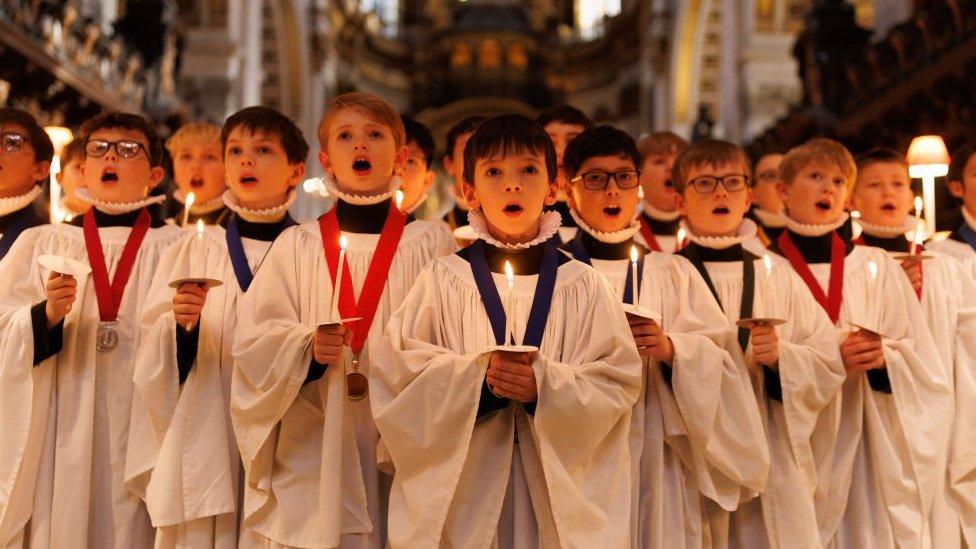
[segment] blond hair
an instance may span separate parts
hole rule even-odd
[[[850,152],[840,143],[834,140],[825,138],[814,138],[801,145],[791,149],[785,154],[780,166],[780,177],[784,184],[791,185],[801,170],[814,163],[827,164],[832,164],[838,167],[844,176],[848,190],[852,188],[856,179],[857,170],[855,162]]]
[[[731,164],[737,164],[741,166],[743,175],[751,177],[750,163],[748,157],[742,148],[729,142],[712,139],[708,139],[691,145],[680,154],[673,165],[671,179],[677,193],[683,193],[686,187],[691,169],[706,166],[716,167]]]
[[[220,136],[221,132],[221,127],[209,123],[199,122],[191,122],[182,126],[171,136],[166,141],[165,146],[170,155],[175,157],[179,149],[190,142],[201,142],[216,145],[219,149],[221,142]]]
[[[322,150],[327,150],[328,137],[331,124],[341,110],[352,110],[362,114],[376,123],[383,125],[389,128],[393,135],[395,141],[395,145],[398,149],[406,144],[406,134],[403,122],[392,105],[377,95],[364,92],[353,92],[337,96],[332,100],[317,129],[317,135]]]
[[[643,159],[651,155],[681,154],[690,145],[688,141],[674,133],[669,131],[664,131],[660,132],[655,132],[641,139],[636,145]]]

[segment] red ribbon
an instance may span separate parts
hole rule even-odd
[[[127,239],[113,279],[109,282],[108,272],[97,226],[92,208],[83,215],[83,231],[99,309],[100,320],[110,322],[116,320],[126,286],[142,243],[151,223],[151,219],[147,210],[143,207]]]
[[[839,318],[842,300],[845,259],[845,244],[838,234],[834,231],[831,243],[831,266],[828,289],[826,295],[805,260],[789,236],[788,231],[783,231],[778,240],[778,245],[780,250],[806,284],[815,298],[828,314],[832,322],[836,323]]]
[[[641,215],[640,222],[640,232],[651,251],[660,252],[663,251],[658,242],[654,233]]]
[[[390,268],[406,223],[406,216],[391,202],[390,209],[368,268],[358,303],[355,298],[353,286],[347,258],[342,270],[342,281],[339,299],[339,310],[343,318],[359,317],[361,319],[352,323],[353,337],[351,348],[357,355],[363,348],[384,289]],[[341,232],[336,214],[336,207],[319,218],[320,232],[322,236],[325,259],[333,281],[337,278],[339,251],[340,253],[339,239]]]
[[[919,288],[915,290],[918,299],[921,301],[923,293],[924,285],[924,266],[919,262],[920,283],[921,281]],[[852,242],[857,245],[867,245],[867,244],[862,237],[859,237]],[[921,244],[915,247],[915,255],[921,255],[924,248]]]

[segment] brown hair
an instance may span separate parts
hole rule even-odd
[[[834,164],[840,169],[846,180],[846,185],[848,189],[852,187],[856,179],[857,168],[854,160],[847,148],[835,140],[824,138],[814,138],[799,146],[790,149],[784,157],[780,165],[780,176],[784,184],[789,185],[794,181],[800,171],[811,164],[815,163]]]
[[[253,133],[259,131],[278,138],[290,164],[304,163],[308,157],[309,146],[304,137],[302,132],[292,120],[282,113],[272,108],[264,106],[251,106],[238,111],[227,118],[218,136],[223,156],[226,152],[226,145],[232,131],[239,128],[246,133]]]
[[[85,159],[85,153],[84,142],[79,138],[73,139],[63,147],[60,158],[62,169],[70,163],[76,160],[83,163]]]
[[[403,122],[393,106],[379,96],[363,92],[353,92],[337,96],[331,102],[318,127],[317,134],[322,150],[327,150],[328,136],[331,124],[335,117],[340,111],[348,109],[359,112],[377,123],[389,127],[394,137],[395,145],[398,149],[406,144],[405,130]]]
[[[673,165],[671,178],[677,193],[683,193],[686,187],[688,177],[692,169],[706,165],[714,167],[727,164],[739,164],[742,168],[743,174],[751,178],[751,172],[749,159],[744,150],[740,147],[729,142],[712,139],[706,139],[690,146],[680,154]]]
[[[964,185],[964,170],[969,161],[976,153],[976,138],[966,142],[952,152],[947,181],[958,181]]]
[[[155,129],[146,118],[138,114],[117,112],[108,112],[96,116],[83,124],[81,131],[83,143],[87,144],[94,132],[105,129],[123,129],[142,133],[148,143],[147,152],[151,166],[156,167],[162,165],[162,156],[163,146]]]
[[[637,147],[642,157],[645,158],[650,155],[680,154],[689,147],[689,142],[683,138],[672,132],[668,131],[655,132],[643,138],[637,143]]]

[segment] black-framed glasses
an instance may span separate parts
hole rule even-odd
[[[575,182],[581,180],[585,189],[590,190],[602,190],[606,188],[611,178],[615,181],[616,185],[621,189],[629,189],[637,187],[639,183],[640,170],[625,170],[616,172],[594,171],[583,173],[572,179],[571,182]]]
[[[14,153],[23,150],[26,145],[30,143],[30,139],[25,135],[15,132],[6,132],[1,134],[0,135],[0,148],[2,148],[5,153]]]
[[[145,146],[140,142],[133,140],[108,141],[103,139],[92,139],[85,143],[85,151],[87,156],[98,158],[103,156],[114,148],[119,157],[126,159],[132,159],[139,155],[140,151],[144,151],[148,159],[149,153]]]
[[[709,194],[715,191],[720,182],[726,191],[733,192],[744,189],[748,185],[749,177],[743,174],[732,174],[723,176],[705,176],[697,177],[688,182],[688,186],[692,188],[697,192],[701,194]]]

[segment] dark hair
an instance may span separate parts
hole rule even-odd
[[[457,141],[462,135],[475,132],[481,124],[489,119],[483,116],[469,116],[457,123],[448,131],[446,139],[447,141],[447,148],[444,155],[453,160],[453,153],[454,147]]]
[[[569,143],[564,154],[563,163],[566,174],[569,178],[575,177],[586,160],[596,157],[614,156],[626,158],[632,160],[635,168],[638,169],[641,163],[641,158],[633,138],[625,132],[609,125],[601,125],[585,131],[580,134]]]
[[[962,185],[964,182],[964,170],[970,158],[976,155],[976,139],[971,139],[953,151],[951,156],[947,181],[959,181]]]
[[[435,146],[433,137],[430,131],[426,126],[412,118],[403,116],[405,117],[401,117],[405,128],[406,136],[406,143],[408,144],[412,141],[417,143],[417,145],[424,154],[425,161],[429,167],[433,157]]]
[[[4,107],[0,109],[0,124],[16,124],[24,128],[33,150],[36,162],[50,162],[54,154],[54,147],[49,137],[42,126],[41,127],[33,115],[21,109],[10,107]]]
[[[538,123],[524,116],[515,114],[506,114],[493,117],[481,124],[466,144],[464,152],[464,180],[473,186],[476,160],[490,158],[498,154],[507,155],[519,152],[527,152],[544,156],[549,181],[554,182],[557,174],[556,151],[549,137]]]
[[[586,131],[595,127],[594,122],[581,111],[573,106],[563,104],[543,110],[538,116],[536,120],[542,127],[554,122],[560,122],[565,124],[582,126]]]
[[[855,163],[858,171],[868,166],[877,163],[895,163],[901,165],[907,170],[909,165],[904,155],[898,151],[887,147],[875,147],[856,157]]]
[[[89,140],[94,132],[104,129],[119,128],[141,132],[145,137],[148,145],[147,150],[151,166],[160,166],[162,162],[162,143],[156,131],[145,118],[137,114],[117,112],[107,112],[99,115],[85,122],[81,129],[82,141],[85,145]]]
[[[291,119],[273,108],[262,106],[251,106],[238,111],[227,118],[221,130],[220,138],[222,153],[226,147],[227,140],[231,132],[239,126],[244,132],[253,133],[260,131],[278,137],[290,164],[304,163],[307,159],[309,146],[302,132]]]
[[[84,163],[85,153],[84,142],[79,138],[75,138],[65,145],[61,153],[60,161],[62,168],[74,160],[79,159]]]

